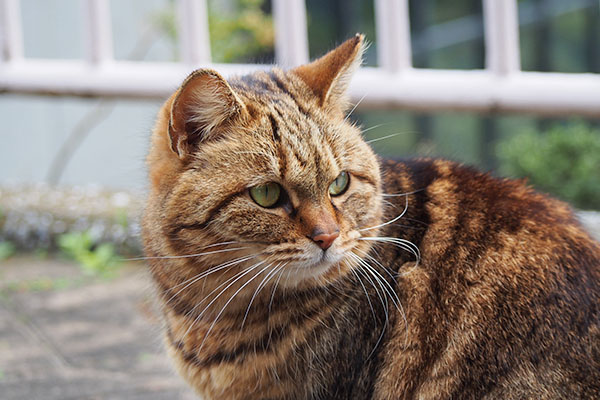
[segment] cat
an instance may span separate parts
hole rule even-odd
[[[361,130],[348,120],[347,86],[363,55],[363,36],[357,35],[317,60],[288,71],[274,69],[227,80],[211,69],[199,69],[190,75],[159,111],[148,157],[150,188],[143,224],[143,238],[151,272],[162,307],[165,344],[177,370],[203,399],[539,399],[600,398],[600,246],[583,231],[566,204],[538,193],[521,182],[496,178],[450,161],[430,159],[395,161],[379,159],[361,136]]]

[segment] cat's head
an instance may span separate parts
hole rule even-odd
[[[369,242],[360,238],[375,235],[381,218],[381,189],[378,161],[371,149],[362,139],[360,130],[348,120],[347,87],[353,73],[360,64],[364,46],[362,35],[357,35],[316,61],[289,71],[260,72],[227,81],[213,70],[201,69],[192,73],[164,105],[159,115],[148,160],[151,180],[150,211],[154,231],[163,234],[164,240],[152,238],[153,245],[163,257],[207,253],[189,260],[201,268],[235,262],[238,268],[259,265],[263,272],[285,271],[281,284],[292,285],[330,281],[346,273],[369,248]]]

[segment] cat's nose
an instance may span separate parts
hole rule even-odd
[[[327,250],[331,246],[334,241],[339,235],[339,229],[331,233],[325,233],[321,231],[316,231],[310,236],[312,240],[324,250]]]

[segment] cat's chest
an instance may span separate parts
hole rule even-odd
[[[322,371],[328,353],[332,351],[331,339],[334,308],[313,300],[300,305],[296,304],[277,308],[261,318],[253,313],[245,322],[238,318],[222,318],[216,321],[211,319],[197,320],[170,311],[166,316],[167,329],[166,343],[178,371],[205,399],[226,398],[230,399],[305,398],[315,397],[310,393],[322,389],[322,375],[315,371]]]

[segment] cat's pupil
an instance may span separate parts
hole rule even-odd
[[[332,196],[336,196],[340,195],[344,193],[348,185],[349,180],[349,176],[347,172],[346,173],[345,171],[340,173],[337,178],[333,181],[329,188],[329,192]]]
[[[263,185],[258,185],[250,188],[250,194],[253,200],[259,205],[266,208],[272,207],[276,205],[280,197],[281,193],[281,189],[280,185],[274,182],[270,182]]]

